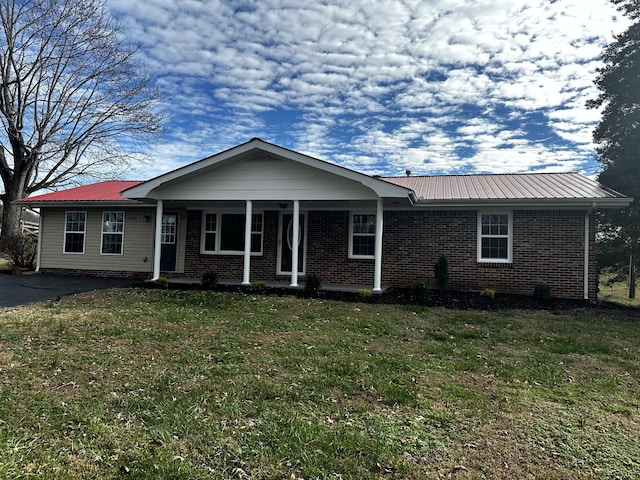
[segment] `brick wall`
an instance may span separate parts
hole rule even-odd
[[[550,284],[554,297],[583,298],[584,211],[564,210],[514,210],[513,215],[513,262],[509,264],[480,264],[476,261],[477,235],[477,212],[473,210],[457,211],[387,211],[384,215],[382,286],[408,287],[420,279],[434,288],[433,266],[440,255],[446,255],[449,265],[450,289],[477,291],[490,287],[498,292],[531,294],[536,283]],[[339,283],[373,286],[374,260],[348,259],[349,212],[310,211],[308,221],[306,274],[317,274],[324,283]],[[185,276],[200,278],[205,271],[215,271],[220,279],[242,280],[243,256],[206,255],[200,254],[201,211],[190,211],[188,215]],[[251,257],[251,281],[289,280],[288,276],[276,276],[278,213],[264,212],[263,255]],[[596,298],[595,223],[592,217],[590,237],[590,278],[589,297]]]
[[[243,275],[243,266],[244,260],[242,255],[213,255],[200,253],[202,211],[196,210],[189,210],[187,217],[185,277],[201,278],[203,273],[209,271],[215,272],[220,280],[231,280],[241,282]],[[263,255],[251,257],[251,281],[270,281],[276,279],[277,245],[278,212],[264,212],[263,239]]]

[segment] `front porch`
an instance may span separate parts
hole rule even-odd
[[[378,291],[373,291],[370,285],[358,284],[347,284],[327,283],[320,286],[319,291],[355,293],[361,293],[369,291],[374,294],[384,293],[388,287],[384,286]],[[288,281],[270,281],[262,282],[253,283],[254,287],[257,284],[266,288],[300,290],[305,290],[307,284],[303,281],[293,288]],[[202,285],[202,280],[198,278],[188,277],[167,277],[169,285],[182,286],[192,286],[197,287]],[[222,279],[217,281],[217,285],[228,287],[243,287],[248,289],[252,289],[252,284],[246,285],[239,280],[227,279]]]

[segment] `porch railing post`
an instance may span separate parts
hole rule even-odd
[[[299,201],[295,200],[293,203],[293,214],[292,237],[292,243],[291,247],[292,253],[292,258],[291,287],[298,287],[298,272],[299,232]]]
[[[251,243],[252,215],[252,203],[251,199],[246,201],[245,222],[245,232],[244,253],[243,276],[242,285],[250,285],[250,265]]]

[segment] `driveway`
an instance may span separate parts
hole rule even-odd
[[[45,301],[72,294],[97,290],[128,286],[139,284],[141,280],[137,280],[115,278],[83,277],[55,275],[34,273],[18,276],[0,274],[0,307],[9,307]]]

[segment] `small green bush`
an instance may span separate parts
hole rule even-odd
[[[306,276],[305,287],[305,291],[308,293],[316,293],[321,287],[321,280],[319,276],[314,274],[310,274]]]
[[[363,288],[358,290],[358,294],[363,297],[368,297],[372,295],[372,291],[368,289]]]
[[[496,290],[489,288],[484,288],[480,293],[481,296],[484,297],[491,299],[495,299]]]
[[[551,297],[551,287],[548,285],[543,283],[539,283],[534,286],[533,297],[538,300],[549,300]]]
[[[167,287],[169,283],[168,278],[165,276],[160,276],[157,280],[156,278],[155,283],[160,286]]]
[[[13,266],[25,269],[32,269],[35,267],[37,252],[37,238],[34,236],[29,234],[25,235],[18,234],[7,238],[0,245],[0,251],[7,256],[12,266]]]
[[[420,280],[416,280],[410,288],[410,294],[413,300],[419,303],[423,303],[427,301],[429,297],[429,289],[426,281],[422,279],[418,279]]]
[[[251,283],[251,288],[257,290],[262,290],[266,288],[267,286],[267,282],[265,281],[255,281]]]
[[[442,290],[445,289],[448,284],[449,279],[448,262],[445,256],[441,255],[438,259],[434,267],[435,282],[438,288]]]
[[[201,281],[202,283],[202,287],[206,289],[214,289],[217,284],[218,280],[217,275],[217,273],[212,271],[207,271],[203,273]]]

